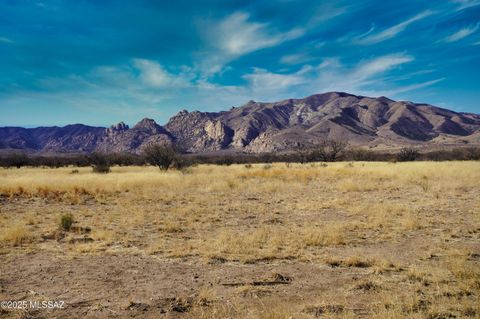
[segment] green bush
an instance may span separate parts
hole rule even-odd
[[[70,213],[62,214],[62,215],[60,219],[60,227],[62,230],[69,231],[74,221],[73,215]]]
[[[178,154],[175,148],[170,145],[165,145],[155,144],[147,147],[144,151],[144,157],[147,163],[151,165],[158,166],[162,170],[167,170],[175,165],[177,169],[182,167],[183,162],[179,158]]]

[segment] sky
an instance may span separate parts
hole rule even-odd
[[[285,0],[273,1],[212,1],[81,0],[59,1],[0,0],[0,126],[46,126],[79,123],[98,126],[108,126],[121,121],[131,125],[147,116],[162,124],[182,109],[215,112],[242,105],[250,100],[268,102],[291,98],[300,98],[323,92],[339,91],[368,96],[386,96],[393,99],[426,103],[462,112],[480,113],[480,0],[446,0],[430,1],[392,0],[318,1]]]

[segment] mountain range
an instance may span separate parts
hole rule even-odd
[[[185,151],[195,153],[225,151],[239,151],[255,153],[285,151],[329,139],[347,142],[350,146],[363,146],[376,149],[396,148],[411,145],[426,147],[469,145],[480,145],[480,115],[468,113],[460,113],[426,104],[403,101],[395,101],[385,97],[374,98],[339,92],[330,92],[311,96],[301,99],[289,99],[271,103],[250,101],[242,106],[219,112],[181,111],[170,119],[164,126],[160,126],[152,119],[145,118],[131,128],[122,122],[107,128],[75,124],[62,127],[40,127],[36,128],[0,127],[0,149],[4,151],[17,150],[42,153],[117,152],[141,153],[145,146],[156,143],[173,143]]]

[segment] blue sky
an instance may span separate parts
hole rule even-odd
[[[396,99],[424,102],[458,111],[480,113],[480,0],[396,1],[235,1],[111,1],[107,0],[37,1],[0,0],[0,126],[31,126],[81,123],[106,126],[121,121],[132,124],[144,117],[152,117],[162,124],[181,109],[209,111],[218,111],[241,105],[249,100],[274,101],[290,97],[297,98],[328,91],[341,91],[370,96],[386,96]]]

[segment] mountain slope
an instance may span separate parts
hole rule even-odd
[[[480,130],[480,116],[472,114],[462,114],[428,105],[408,102],[397,102],[384,97],[372,98],[334,92],[314,95],[303,99],[290,99],[273,103],[260,103],[251,101],[241,107],[225,112],[215,113],[183,112],[181,118],[176,117],[165,126],[173,136],[183,136],[179,127],[188,127],[191,135],[190,140],[205,140],[205,121],[220,122],[225,133],[224,140],[231,141],[228,145],[213,144],[209,145],[217,150],[226,148],[241,149],[254,152],[287,150],[301,145],[314,143],[321,139],[331,139],[348,141],[352,145],[387,146],[393,147],[408,144],[441,143],[442,139],[448,138],[450,143],[463,143],[463,138],[474,134]],[[202,147],[198,148],[189,147],[189,151],[200,151]]]
[[[402,101],[394,101],[385,97],[373,98],[337,92],[312,95],[303,99],[290,99],[272,103],[264,103],[251,101],[244,105],[230,110],[216,113],[182,111],[172,117],[163,128],[150,119],[144,119],[132,128],[120,123],[109,128],[92,127],[79,124],[71,125],[61,128],[57,127],[28,129],[11,127],[0,128],[0,148],[9,149],[18,149],[41,152],[140,152],[146,145],[154,143],[174,143],[186,151],[193,152],[206,152],[222,150],[237,150],[251,152],[284,151],[303,145],[313,144],[322,139],[346,140],[350,145],[364,145],[372,147],[399,147],[407,144],[432,145],[441,145],[480,144],[480,116],[475,114],[459,113],[429,105]]]

